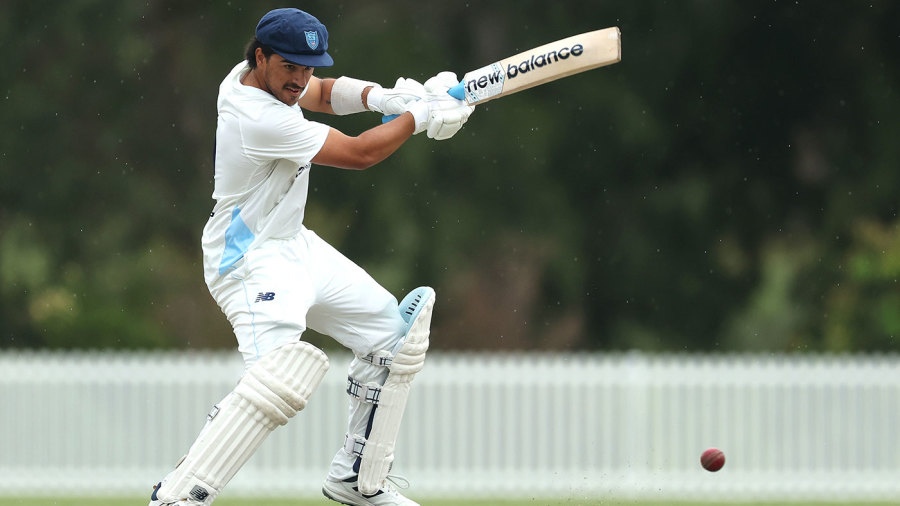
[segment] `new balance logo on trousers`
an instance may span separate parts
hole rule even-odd
[[[272,301],[275,297],[275,293],[273,292],[259,292],[255,300],[255,302],[267,301]]]

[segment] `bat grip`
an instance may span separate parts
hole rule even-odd
[[[465,97],[463,83],[462,81],[456,85],[452,87],[448,90],[448,94],[454,98],[458,100],[465,100]],[[386,123],[394,119],[400,115],[393,114],[395,115],[386,115],[382,117],[382,123]]]

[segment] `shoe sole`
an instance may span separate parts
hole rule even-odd
[[[341,500],[334,497],[323,487],[322,490],[323,495],[327,498],[333,501],[337,502],[346,506],[354,506],[353,504],[344,502]]]

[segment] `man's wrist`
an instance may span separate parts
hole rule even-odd
[[[430,106],[423,100],[419,100],[407,104],[406,109],[413,117],[415,125],[414,135],[426,130],[425,129],[430,116]]]
[[[379,95],[383,95],[378,90],[383,89],[379,86],[370,85],[364,88],[361,93],[361,99],[364,106],[368,111],[372,111],[369,99],[375,100],[379,100]]]
[[[332,110],[335,114],[342,115],[363,112],[370,110],[367,104],[366,97],[366,88],[378,87],[377,83],[350,78],[343,76],[334,81],[332,88],[331,95]]]

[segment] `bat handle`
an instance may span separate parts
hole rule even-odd
[[[448,90],[448,94],[454,98],[458,100],[465,100],[465,96],[463,83],[462,81],[456,85],[452,87]],[[382,119],[382,123],[386,123],[396,118],[398,115],[385,115]]]

